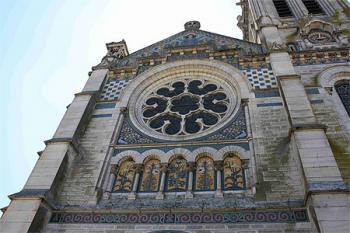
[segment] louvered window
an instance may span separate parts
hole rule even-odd
[[[273,2],[277,11],[279,16],[282,17],[288,17],[293,16],[293,15],[286,1],[287,0],[273,0]]]
[[[310,15],[311,14],[323,14],[324,12],[319,4],[316,0],[302,0],[302,1],[307,9]]]

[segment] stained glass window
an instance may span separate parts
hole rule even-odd
[[[196,180],[195,185],[195,190],[198,191],[204,191],[215,190],[215,176],[214,163],[212,159],[210,157],[206,156],[199,159],[196,163],[196,167],[195,180]]]
[[[160,161],[156,159],[151,159],[144,164],[144,168],[141,182],[139,191],[143,192],[154,192],[158,191],[159,184],[160,180]]]
[[[184,81],[179,81],[168,83],[154,91],[148,98],[143,106],[142,114],[143,120],[149,127],[158,132],[169,135],[179,135],[194,134],[208,129],[217,124],[223,117],[227,115],[229,100],[222,87],[216,84],[206,80],[182,80]]]
[[[241,161],[239,157],[235,155],[230,155],[225,158],[224,163],[224,174],[223,172],[224,180],[224,189],[227,190],[232,190],[243,189],[244,187],[244,175]]]
[[[167,191],[173,192],[176,191],[186,191],[187,185],[187,179],[188,175],[187,164],[186,160],[180,157],[173,160],[172,160],[168,167],[166,192]]]
[[[350,80],[343,80],[335,85],[335,88],[346,110],[349,116],[350,116]]]
[[[131,192],[132,190],[133,183],[135,172],[135,164],[133,160],[128,160],[123,162],[122,162],[119,168],[116,178],[114,187],[114,191],[117,192]]]

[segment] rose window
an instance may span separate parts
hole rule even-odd
[[[187,135],[196,134],[211,128],[223,119],[227,115],[230,103],[227,92],[220,84],[203,79],[195,79],[193,80],[185,79],[180,81],[169,82],[153,90],[145,99],[141,108],[142,119],[145,124],[154,131],[162,134],[171,135]]]

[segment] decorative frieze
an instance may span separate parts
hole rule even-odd
[[[286,223],[307,222],[309,221],[306,209],[304,209],[286,210],[239,211],[227,212],[198,212],[190,213],[192,212],[174,213],[146,213],[142,214],[130,213],[84,213],[54,212],[49,223],[68,224],[89,224],[93,223],[118,224],[198,224],[202,223],[211,224],[218,224],[257,223]]]

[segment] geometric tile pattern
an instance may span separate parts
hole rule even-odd
[[[108,80],[106,84],[104,86],[102,92],[100,96],[100,100],[109,101],[117,101],[122,91],[127,85],[127,84],[129,81],[129,79],[125,79],[123,80]]]
[[[277,81],[275,76],[274,75],[272,70],[267,68],[260,68],[256,69],[242,70],[242,71],[246,76],[254,89],[261,89],[276,88],[277,86]]]

